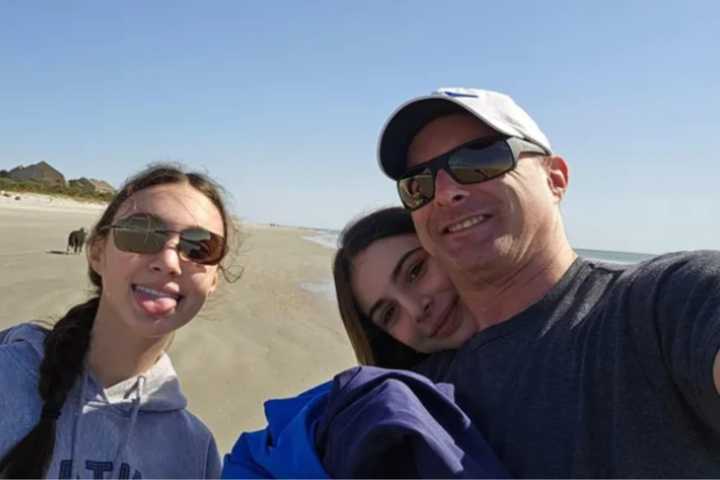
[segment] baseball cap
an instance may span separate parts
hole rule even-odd
[[[378,158],[380,167],[385,174],[396,181],[405,171],[407,150],[410,143],[419,130],[435,118],[455,113],[469,113],[503,135],[520,138],[540,146],[549,155],[553,154],[550,143],[533,119],[507,95],[493,91],[469,88],[441,88],[427,96],[417,97],[403,104],[391,115],[381,131],[378,148]]]

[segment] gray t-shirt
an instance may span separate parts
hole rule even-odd
[[[488,440],[512,475],[526,477],[720,477],[720,396],[715,389],[712,372],[714,358],[720,347],[720,251],[667,254],[637,265],[613,265],[578,259],[546,297],[512,319],[478,333],[459,350],[434,354],[415,369],[436,382],[450,382],[456,386],[456,400]]]

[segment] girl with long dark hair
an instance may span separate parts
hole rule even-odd
[[[213,436],[201,421],[186,410],[186,403],[170,360],[165,350],[174,332],[193,319],[216,288],[228,249],[228,237],[233,227],[218,186],[203,174],[187,173],[173,166],[163,165],[148,168],[126,182],[107,207],[90,234],[88,244],[89,277],[97,293],[86,302],[72,307],[50,330],[34,324],[23,324],[0,333],[0,476],[6,478],[58,477],[63,478],[206,478],[219,476],[219,457]]]

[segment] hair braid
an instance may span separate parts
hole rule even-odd
[[[41,417],[32,430],[12,448],[0,462],[0,475],[4,478],[39,478],[45,475],[54,449],[55,439],[56,421],[70,391],[83,370],[85,357],[89,348],[92,327],[99,304],[99,298],[95,297],[85,303],[73,307],[55,325],[45,338],[45,353],[39,369],[40,376],[37,389],[43,402]]]

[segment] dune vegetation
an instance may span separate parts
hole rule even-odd
[[[99,192],[81,183],[72,180],[65,186],[57,184],[51,184],[29,180],[18,181],[5,177],[0,177],[0,190],[8,192],[24,193],[35,193],[68,197],[79,200],[107,202],[111,199],[113,193],[109,192]]]

